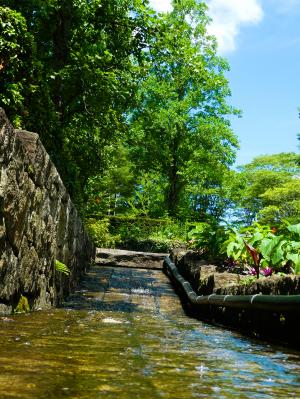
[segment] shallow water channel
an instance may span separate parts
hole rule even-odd
[[[103,267],[95,266],[83,281],[82,288],[65,303],[63,308],[37,312],[31,314],[0,318],[0,398],[48,399],[53,398],[91,399],[102,398],[134,399],[139,398],[170,398],[174,399],[207,398],[251,398],[255,399],[300,398],[300,353],[289,349],[270,345],[244,337],[234,332],[209,325],[186,316],[167,278],[161,271]]]

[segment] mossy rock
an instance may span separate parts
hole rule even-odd
[[[17,305],[15,309],[14,308],[14,313],[29,313],[30,311],[30,307],[28,301],[28,299],[24,296],[22,294]]]

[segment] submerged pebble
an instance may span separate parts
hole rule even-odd
[[[6,317],[1,317],[0,320],[4,322],[13,322],[16,320]]]
[[[123,321],[115,319],[109,317],[107,318],[102,319],[102,322],[105,323],[118,324],[122,324],[123,322]]]

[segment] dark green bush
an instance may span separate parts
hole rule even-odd
[[[186,225],[177,223],[169,219],[161,219],[139,218],[111,216],[102,219],[90,218],[86,220],[87,230],[93,239],[96,246],[101,247],[107,247],[124,249],[151,252],[169,252],[172,248],[184,245],[186,241]]]

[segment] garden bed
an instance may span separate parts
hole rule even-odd
[[[176,266],[181,274],[191,285],[198,295],[208,295],[212,294],[229,295],[253,295],[257,294],[274,295],[300,295],[300,275],[275,275],[267,277],[255,278],[251,278],[247,275],[227,272],[223,266],[218,266],[210,264],[203,260],[197,251],[178,249],[171,250],[170,258]]]

